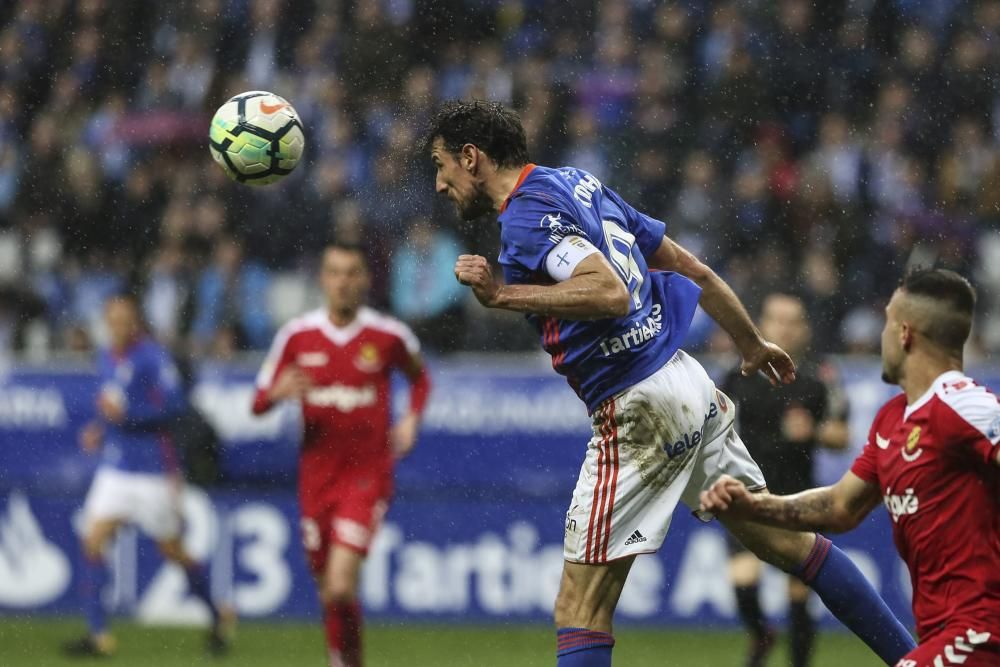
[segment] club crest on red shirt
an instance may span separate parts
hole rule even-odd
[[[371,343],[366,343],[360,347],[358,355],[354,361],[356,367],[360,370],[367,372],[374,372],[379,370],[382,366],[382,361],[379,355],[378,347]]]
[[[915,426],[908,436],[905,448],[901,453],[904,460],[911,462],[917,459],[922,452],[922,449],[917,449],[914,451],[920,438],[922,430],[920,426]]]

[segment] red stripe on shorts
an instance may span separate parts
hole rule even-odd
[[[611,454],[611,484],[609,492],[609,503],[605,528],[605,534],[604,545],[602,551],[602,560],[607,561],[607,553],[611,531],[612,516],[613,514],[619,465],[618,436],[618,426],[615,419],[614,401],[612,401],[610,415],[609,417],[611,430],[611,444],[613,447]]]
[[[593,556],[594,562],[604,562],[601,544],[604,537],[605,522],[607,517],[606,508],[608,504],[608,492],[612,471],[610,444],[612,430],[610,416],[614,408],[612,399],[605,414],[604,422],[601,429],[603,435],[600,445],[600,462],[601,480],[599,485],[600,497],[595,530],[595,539]]]
[[[584,562],[588,563],[592,562],[591,550],[594,538],[595,519],[601,491],[602,487],[603,473],[604,455],[602,443],[607,436],[605,432],[606,426],[605,419],[607,406],[601,408],[598,416],[598,420],[600,425],[599,431],[601,438],[598,448],[597,473],[597,481],[594,488],[591,511],[588,527],[588,534]]]

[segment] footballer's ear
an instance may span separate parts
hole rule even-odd
[[[912,346],[916,331],[913,325],[910,322],[904,321],[900,323],[899,335],[901,347],[904,351],[909,352]]]
[[[463,145],[459,157],[459,161],[462,167],[471,173],[475,173],[478,168],[482,155],[479,149],[474,144],[468,143]]]

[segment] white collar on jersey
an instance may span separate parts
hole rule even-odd
[[[956,381],[965,377],[963,372],[955,370],[949,370],[937,377],[923,395],[922,395],[911,404],[908,404],[904,412],[904,421],[909,419],[910,415],[925,405],[936,393],[939,387],[950,381]]]
[[[339,346],[343,347],[356,337],[361,331],[372,319],[372,309],[362,306],[353,321],[343,327],[339,327],[330,320],[328,312],[324,309],[320,309],[312,313],[312,317],[318,328],[330,341]]]

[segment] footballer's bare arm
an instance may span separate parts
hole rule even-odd
[[[484,306],[571,320],[592,320],[626,316],[631,310],[631,298],[623,282],[602,255],[595,253],[580,261],[569,279],[550,285],[502,285],[495,280],[489,262],[483,257],[475,255],[460,255],[453,271],[460,282],[471,287],[476,297]]]
[[[846,532],[856,527],[861,521],[881,500],[878,489],[875,485],[866,482],[849,471],[835,485],[811,489],[794,495],[778,496],[765,493],[753,493],[747,490],[743,483],[727,475],[723,475],[711,488],[701,494],[701,510],[722,514],[782,528],[807,531]]]
[[[698,303],[733,339],[743,358],[742,373],[746,376],[761,370],[773,385],[792,382],[795,378],[795,365],[781,348],[765,340],[754,324],[737,296],[721,277],[687,250],[665,235],[658,249],[647,259],[650,268],[677,272],[689,278],[703,289]]]

